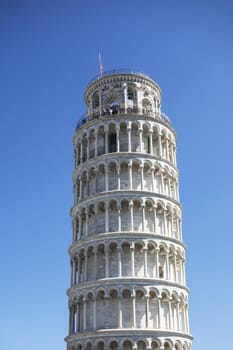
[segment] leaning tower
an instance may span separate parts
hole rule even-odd
[[[71,210],[73,228],[72,243],[69,249],[71,265],[71,284],[68,291],[69,303],[69,334],[66,338],[67,350],[191,350],[192,337],[189,331],[188,308],[188,290],[185,279],[185,246],[183,242],[181,226],[182,208],[179,201],[178,174],[176,163],[176,135],[168,118],[161,111],[161,90],[157,83],[145,74],[126,70],[106,72],[88,84],[85,94],[87,112],[80,119],[73,139],[75,162],[73,175],[74,193],[74,204]]]

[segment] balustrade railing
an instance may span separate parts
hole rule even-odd
[[[92,78],[89,82],[87,86],[88,87],[95,81],[105,77],[113,75],[126,74],[133,74],[141,76],[151,80],[154,82],[154,80],[147,74],[143,72],[138,71],[130,69],[131,68],[123,68],[119,69],[116,69],[102,72],[101,76],[100,74],[99,74]]]
[[[158,120],[161,120],[166,123],[170,125],[171,125],[171,123],[169,117],[164,113],[163,112],[159,113],[151,112],[152,111],[146,112],[140,112],[135,108],[131,110],[126,112],[125,109],[123,109],[119,108],[118,110],[113,112],[110,110],[103,110],[101,114],[99,112],[95,112],[91,115],[88,115],[86,111],[83,115],[82,115],[78,121],[76,128],[76,130],[83,126],[86,122],[91,121],[98,118],[104,117],[108,117],[114,115],[130,116],[131,115],[145,116],[152,117]]]

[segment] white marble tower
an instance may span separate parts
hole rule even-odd
[[[182,209],[179,201],[178,172],[176,165],[176,135],[169,120],[160,110],[161,90],[157,83],[145,74],[124,70],[108,72],[90,82],[85,93],[87,112],[80,120],[73,139],[75,159],[75,167],[73,175],[74,191],[74,204],[71,210],[73,229],[72,243],[69,250],[71,261],[71,285],[68,291],[69,303],[69,334],[66,338],[68,350],[191,350],[192,337],[189,331],[188,308],[188,290],[185,279],[185,246],[182,239],[181,223]]]

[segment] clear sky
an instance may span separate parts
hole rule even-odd
[[[232,332],[233,316],[232,289],[233,249],[233,209],[232,205],[233,189],[232,139],[233,117],[232,113],[233,69],[233,1],[221,0],[197,1],[161,0],[120,0],[116,1],[94,0],[0,0],[0,107],[1,205],[1,234],[0,349],[66,350],[63,338],[67,335],[68,317],[66,290],[69,286],[69,258],[67,252],[71,239],[71,220],[68,212],[72,204],[72,176],[73,166],[72,137],[78,120],[85,110],[83,94],[89,80],[98,73],[98,52],[101,51],[104,70],[120,68],[130,68],[148,73],[159,83],[163,92],[163,111],[168,114],[178,135],[178,164],[180,172],[180,195],[183,206],[183,237],[188,247],[187,256],[187,281],[191,291],[189,308],[191,331],[194,336],[193,350],[229,348],[229,336]]]

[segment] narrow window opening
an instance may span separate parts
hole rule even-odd
[[[163,267],[161,266],[159,266],[159,278],[164,278],[164,274]]]
[[[116,138],[116,134],[112,134],[110,135],[109,136],[109,153],[117,152],[116,151],[116,143],[117,145]]]
[[[150,139],[148,135],[147,140],[147,153],[151,154],[149,153],[151,153],[150,146]]]

